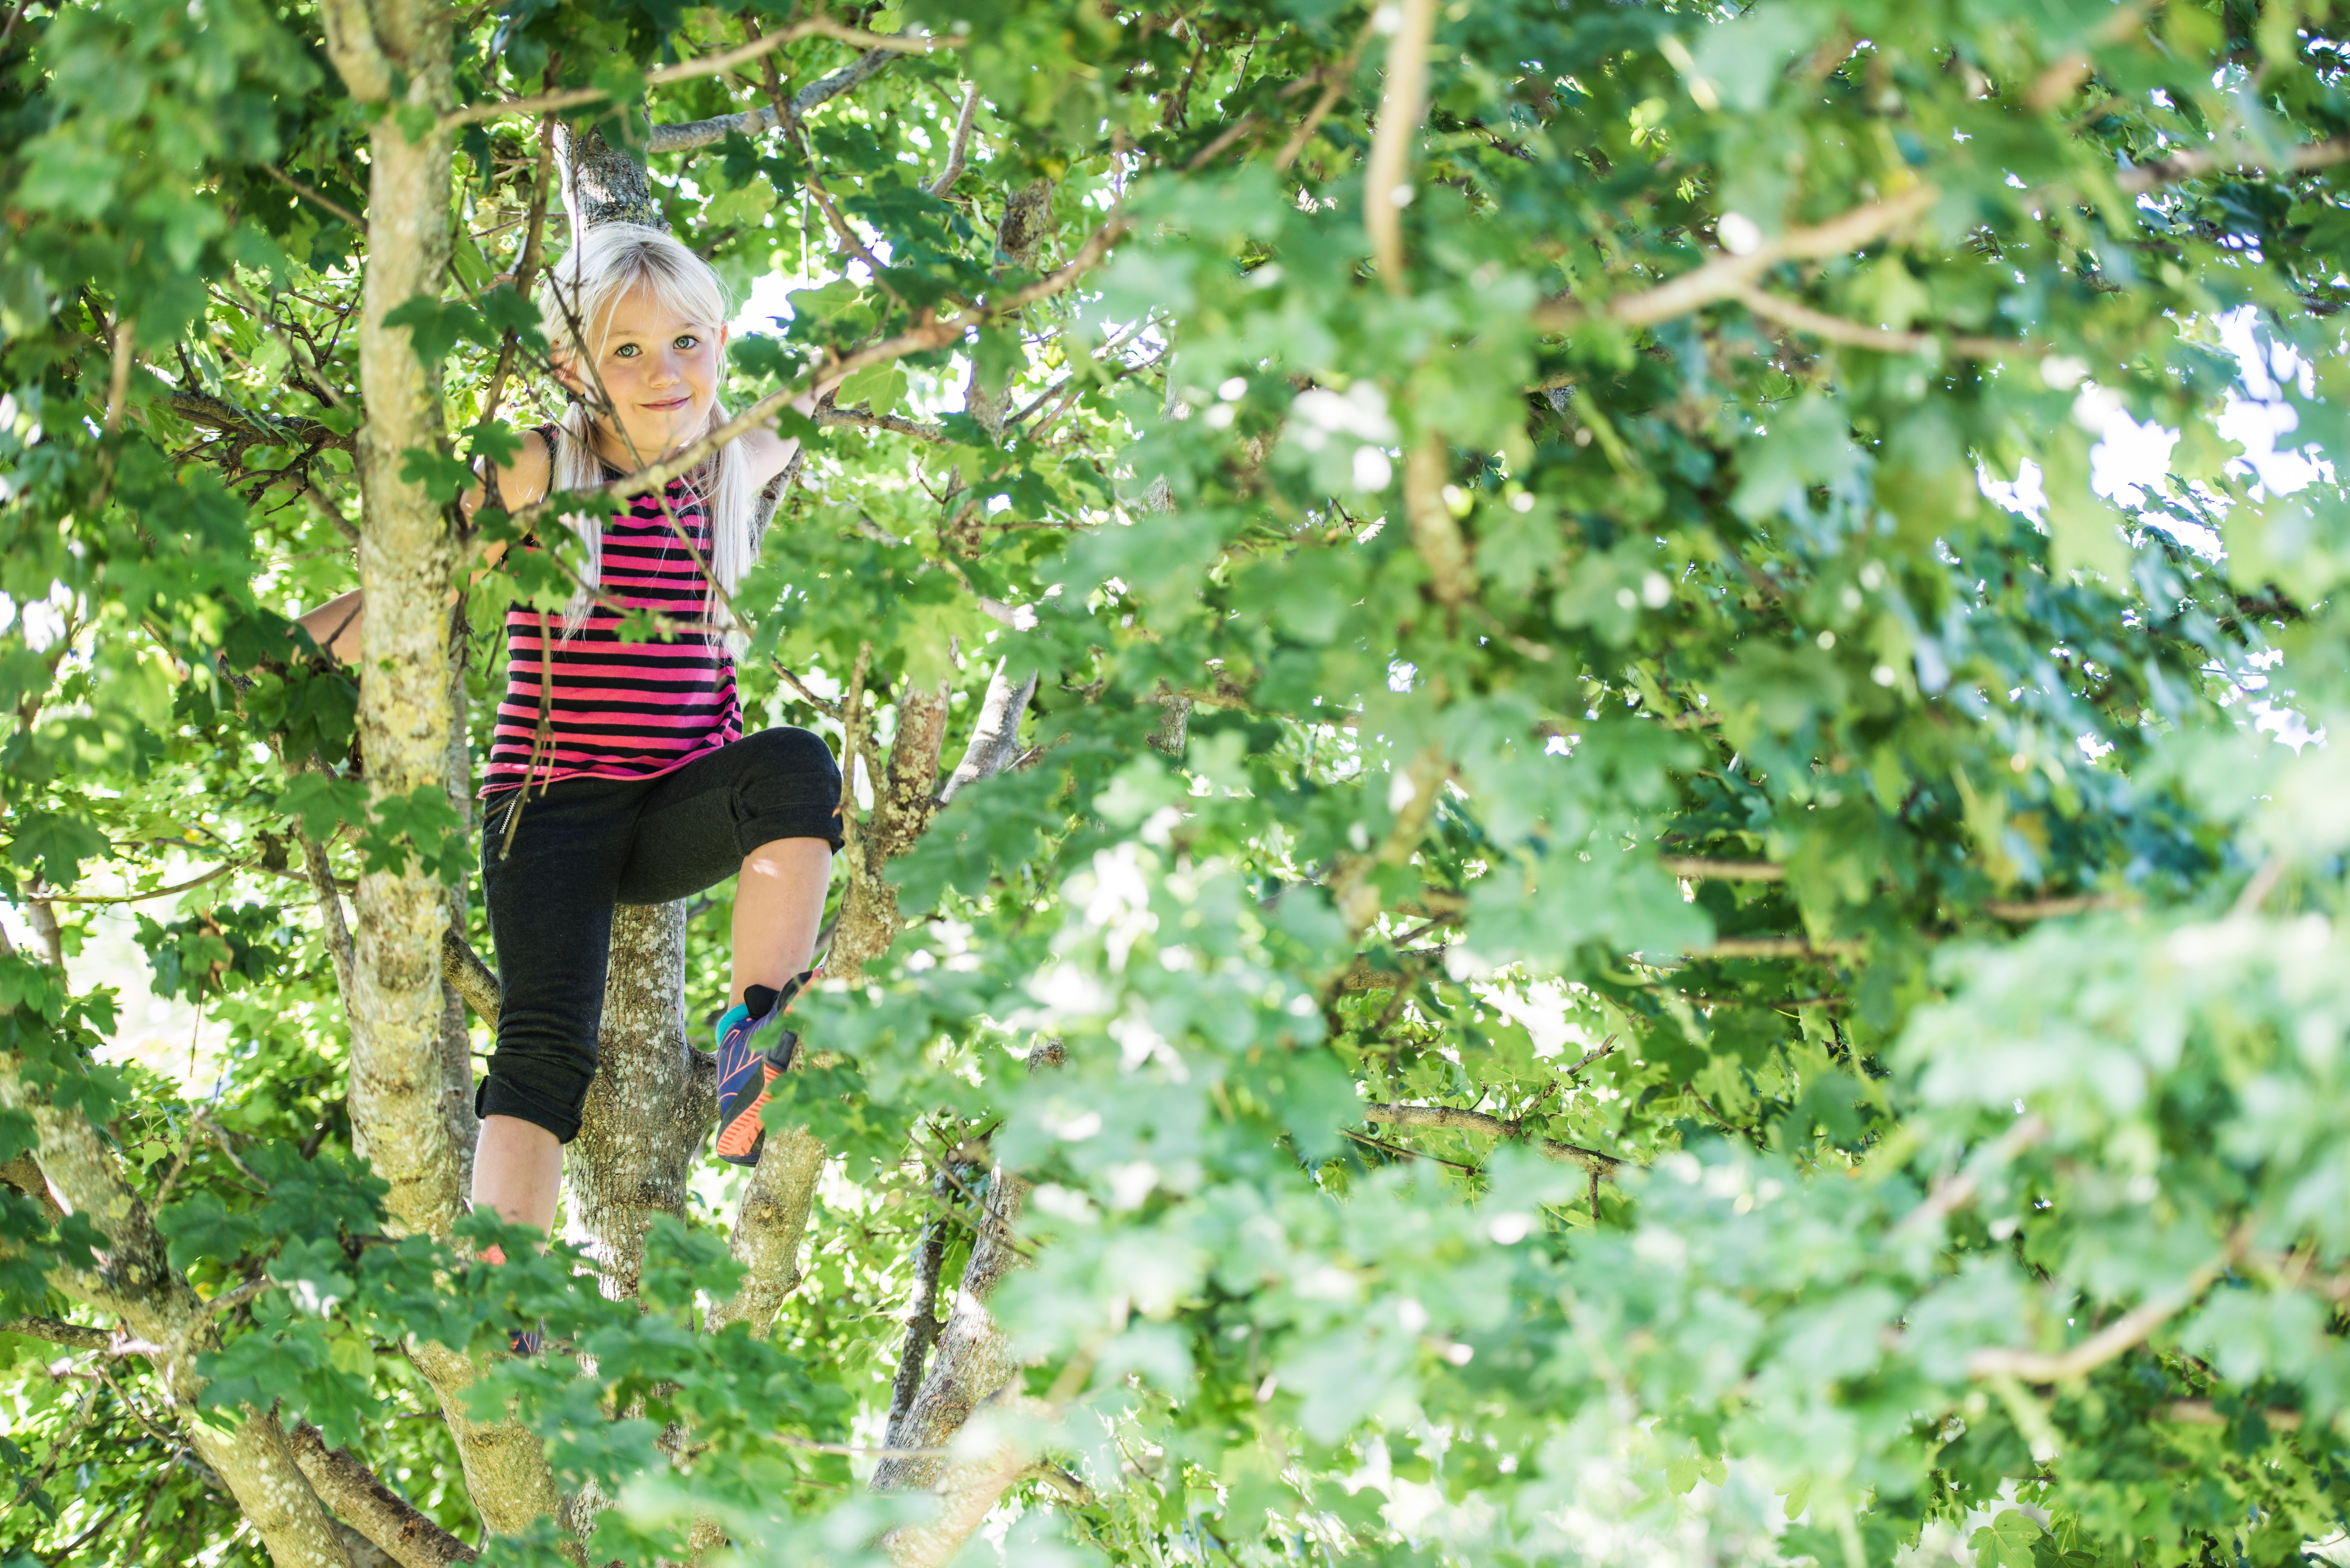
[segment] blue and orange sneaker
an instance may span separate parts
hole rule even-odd
[[[813,970],[794,978],[780,993],[761,985],[746,988],[745,1000],[730,1010],[716,1025],[719,1112],[716,1152],[721,1158],[739,1165],[756,1166],[764,1141],[760,1112],[772,1096],[768,1086],[788,1068],[799,1037],[781,1023],[792,1001],[814,977]]]

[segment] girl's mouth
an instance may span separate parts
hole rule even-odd
[[[691,400],[691,396],[683,396],[663,402],[651,402],[641,405],[649,410],[656,411],[671,411],[688,406]]]

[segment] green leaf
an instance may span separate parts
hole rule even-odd
[[[1970,1548],[1981,1562],[1997,1564],[1999,1568],[2036,1568],[2034,1549],[2046,1534],[2040,1524],[2020,1511],[2010,1509],[1998,1513],[1988,1525],[1977,1529],[1970,1538]]]

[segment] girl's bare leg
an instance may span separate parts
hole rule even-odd
[[[474,1209],[491,1208],[508,1222],[528,1225],[542,1232],[550,1231],[556,1212],[561,1175],[561,1146],[552,1131],[515,1116],[494,1115],[483,1118],[476,1149],[472,1200]]]
[[[792,838],[765,843],[743,860],[733,913],[733,970],[730,1005],[740,1003],[748,986],[762,985],[778,991],[810,966],[829,878],[831,849],[823,838]]]
[[[795,838],[764,844],[743,860],[733,917],[733,959],[730,1004],[740,1003],[748,986],[764,985],[777,991],[809,967],[829,878],[831,850],[822,838]],[[491,1208],[508,1221],[549,1231],[556,1213],[561,1177],[561,1146],[550,1131],[518,1117],[493,1115],[483,1119],[475,1158],[473,1200],[475,1209]]]

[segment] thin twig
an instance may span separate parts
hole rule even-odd
[[[1275,171],[1284,172],[1291,167],[1352,80],[1365,49],[1377,29],[1378,7],[1374,5],[1372,17],[1366,21],[1343,62],[1329,74],[1323,91],[1304,119],[1285,143],[1274,161]]]
[[[1342,1134],[1356,1142],[1411,1160],[1424,1159],[1470,1174],[1478,1174],[1481,1168],[1415,1150],[1342,1127]]]
[[[798,693],[802,699],[825,715],[839,722],[847,711],[841,702],[823,699],[809,689],[778,659],[771,661],[778,675]]]
[[[932,197],[944,198],[964,171],[969,145],[972,132],[980,93],[979,85],[974,81],[968,88],[952,136],[948,158],[944,169],[929,188]]]
[[[514,272],[512,286],[517,296],[527,300],[541,259],[545,224],[551,192],[556,116],[550,113],[543,119],[534,177],[532,202],[525,244]],[[499,358],[484,400],[480,421],[484,425],[495,418],[503,400],[506,381],[519,347],[519,329],[510,327],[503,338]],[[496,493],[495,463],[489,464],[489,499],[503,511],[503,498]]]
[[[1583,1070],[1611,1053],[1617,1044],[1618,1035],[1611,1033],[1601,1044],[1583,1056],[1562,1075],[1566,1079],[1572,1080],[1578,1076]]]
[[[47,902],[93,905],[113,905],[140,902],[182,893],[207,884],[231,873],[249,867],[255,863],[251,859],[221,864],[203,875],[184,882],[140,893],[105,896],[51,894],[44,896]]]
[[[368,226],[365,220],[347,208],[272,164],[265,163],[258,165],[264,171],[304,198],[323,208],[355,230],[365,233]]]

